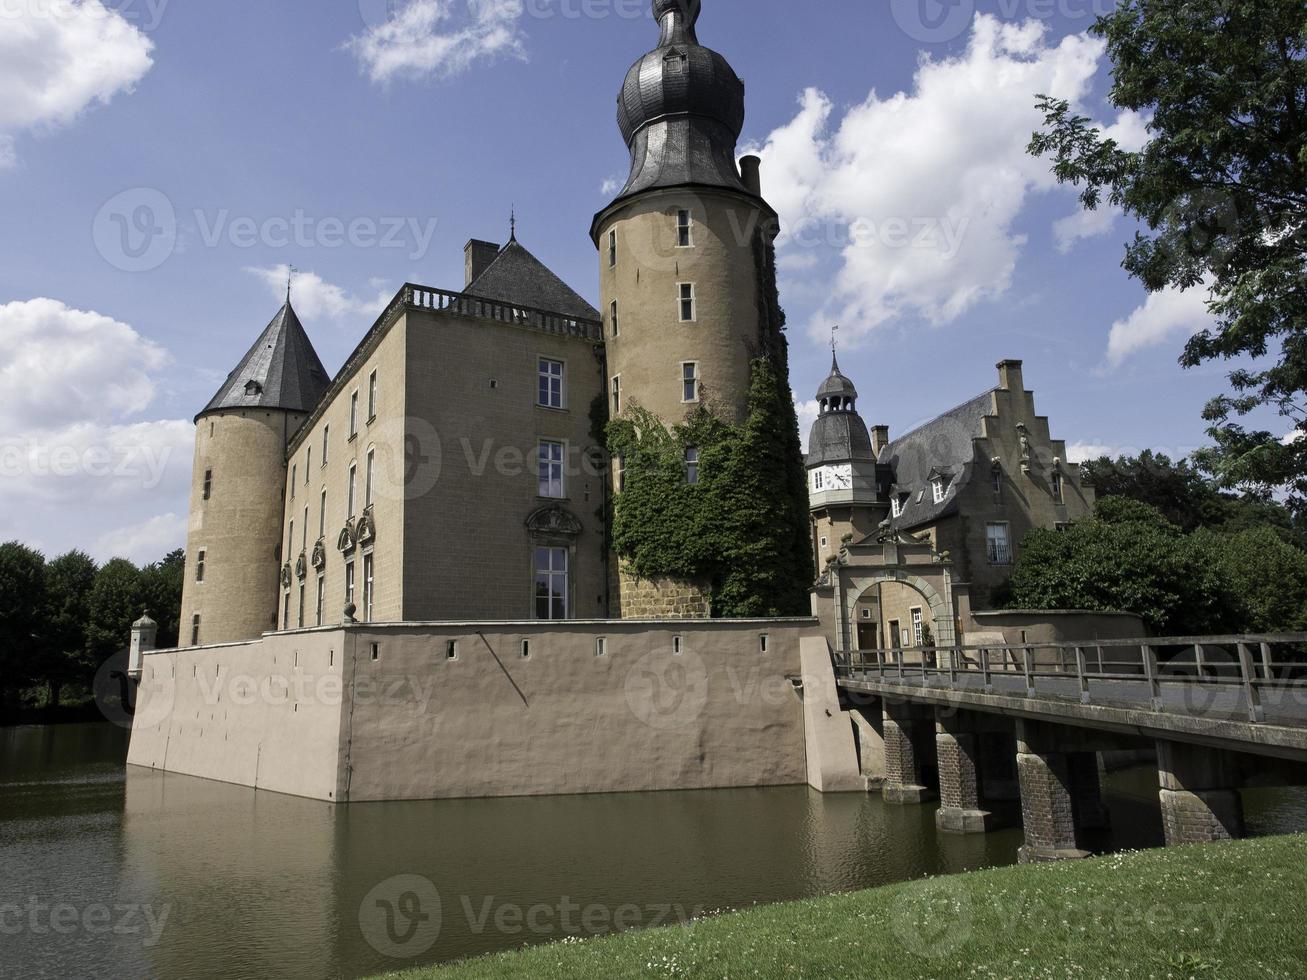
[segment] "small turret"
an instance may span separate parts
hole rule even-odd
[[[875,455],[867,426],[858,413],[856,405],[858,394],[853,382],[840,371],[837,358],[833,356],[831,375],[820,386],[816,395],[819,406],[819,414],[810,433],[807,463],[808,469],[825,464],[875,461]]]
[[[128,677],[139,678],[141,672],[143,653],[154,649],[157,637],[158,624],[150,616],[146,610],[140,619],[132,623],[128,665]]]
[[[288,299],[196,419],[196,443],[179,646],[190,646],[250,640],[275,627],[284,497],[286,490],[286,450],[289,440],[324,395],[330,379]]]

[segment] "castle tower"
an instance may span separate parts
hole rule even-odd
[[[742,173],[735,162],[736,144],[744,122],[744,86],[723,56],[699,44],[694,30],[699,13],[698,0],[655,0],[652,7],[660,29],[659,44],[630,67],[618,98],[618,123],[631,155],[630,177],[617,197],[595,217],[591,233],[600,253],[602,310],[607,341],[610,407],[638,404],[673,425],[701,401],[733,421],[743,418],[750,377],[750,361],[762,348],[759,300],[761,257],[775,236],[776,213],[761,199],[756,158],[745,158]]]
[[[817,391],[819,414],[811,429],[806,463],[813,534],[813,548],[819,569],[825,566],[827,559],[838,553],[847,534],[858,540],[872,533],[884,518],[885,505],[880,502],[877,481],[876,448],[865,424],[857,410],[858,393],[852,381],[840,372],[837,358],[833,357],[831,373]]]
[[[279,569],[283,558],[281,536],[287,475],[286,454],[287,443],[325,392],[330,379],[288,300],[196,419],[196,439],[179,646],[245,641],[276,628]]]

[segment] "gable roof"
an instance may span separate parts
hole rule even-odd
[[[984,418],[993,414],[993,388],[887,444],[882,450],[878,462],[892,469],[894,479],[890,495],[907,494],[908,498],[901,515],[892,522],[895,527],[905,529],[931,522],[954,511],[959,493],[972,479],[975,469],[974,440],[982,435]],[[930,483],[935,475],[948,475],[951,479],[942,502],[936,504]]]
[[[513,238],[486,268],[464,291],[468,295],[536,309],[578,319],[600,320],[599,312]]]
[[[311,412],[327,389],[330,379],[289,301],[287,301],[228,377],[200,415],[217,410],[239,408],[270,408],[296,412]]]

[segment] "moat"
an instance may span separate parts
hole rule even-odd
[[[124,769],[127,733],[111,724],[0,729],[0,977],[356,977],[566,937],[677,922],[703,912],[793,899],[1014,862],[1023,838],[1019,827],[973,838],[936,835],[933,807],[887,807],[875,795],[821,795],[804,787],[771,789],[335,806],[179,776]],[[1103,850],[1156,846],[1162,842],[1153,769],[1113,773],[1104,784],[1114,829],[1101,843]],[[1257,790],[1244,793],[1250,833],[1300,832],[1307,824],[1307,790]],[[360,924],[360,910],[391,901],[397,916],[390,930]],[[403,916],[416,895],[439,914],[412,931]]]

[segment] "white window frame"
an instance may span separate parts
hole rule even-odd
[[[534,618],[544,622],[570,619],[570,554],[568,548],[541,545],[533,549],[533,590]],[[540,593],[540,584],[543,576],[548,594],[544,597]],[[561,597],[562,616],[554,615],[557,611],[556,604]],[[546,615],[541,615],[541,601],[547,604]],[[547,558],[547,567],[542,567],[541,557]],[[561,595],[558,589],[561,582]]]
[[[939,504],[943,503],[947,495],[948,483],[944,477],[936,477],[932,482],[933,499],[935,504]]]
[[[1014,557],[1011,539],[1010,524],[1006,522],[987,522],[986,527],[986,553],[989,564],[999,566],[1012,565]],[[1002,538],[995,536],[992,531],[1002,528]]]
[[[347,519],[355,516],[357,507],[357,460],[350,462],[348,474],[347,513]]]
[[[320,574],[317,578],[316,619],[316,625],[320,627],[324,625],[326,580],[325,575]]]
[[[329,460],[329,447],[330,425],[324,425],[322,436],[322,458],[321,467],[327,467]]]
[[[378,394],[378,373],[375,368],[369,375],[369,388],[368,415],[367,422],[370,423],[376,418]]]
[[[611,336],[615,338],[620,336],[619,311],[619,302],[615,298],[610,304],[609,312],[610,316]]]
[[[695,446],[686,447],[684,454],[685,477],[687,485],[695,486],[699,484],[701,477],[701,457],[699,448]]]
[[[700,402],[700,389],[699,362],[682,362],[682,404],[696,404]],[[692,397],[686,398],[687,390],[692,391]]]
[[[824,469],[818,469],[813,471],[813,477],[812,482],[814,492],[820,492],[824,490]]]
[[[360,389],[355,389],[351,394],[350,400],[349,419],[349,439],[354,439],[358,433],[358,408]]]
[[[374,502],[375,492],[376,464],[376,446],[370,446],[367,452],[365,460],[365,490],[364,505],[365,509],[372,506]]]
[[[693,231],[694,224],[691,209],[678,209],[676,217],[677,248],[694,248]]]
[[[891,498],[891,510],[893,518],[898,518],[903,515],[905,508],[905,500],[909,495],[898,493],[894,493]]]
[[[609,264],[609,268],[616,268],[617,264],[617,233],[615,229],[609,231],[608,238]]]
[[[537,392],[537,407],[558,410],[565,410],[567,406],[566,377],[566,362],[539,354],[538,359]]]
[[[924,647],[924,626],[923,611],[922,607],[910,607],[911,628],[916,647]]]
[[[677,310],[679,322],[686,323],[692,323],[697,322],[697,292],[695,282],[678,282],[677,287]],[[685,303],[689,303],[690,317],[685,317]],[[687,288],[689,293],[688,298],[686,294]]]
[[[621,374],[612,377],[611,381],[610,390],[611,415],[615,417],[619,416],[621,412]]]
[[[351,558],[345,564],[345,605],[347,606],[353,603],[356,589],[356,568],[355,561]]]
[[[363,603],[361,608],[363,615],[363,622],[373,622],[373,616],[375,593],[375,564],[373,551],[367,551],[362,555],[363,595]]]
[[[539,439],[537,448],[538,496],[548,499],[566,499],[566,482],[565,465],[567,450],[567,442],[550,439]],[[550,454],[546,460],[546,450]],[[556,481],[554,475],[556,471],[557,477]]]

